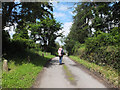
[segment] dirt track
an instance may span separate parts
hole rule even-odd
[[[33,87],[34,88],[108,88],[99,80],[95,78],[79,67],[78,67],[76,63],[70,59],[68,57],[64,56],[63,61],[64,64],[63,65],[59,65],[58,61],[58,57],[53,58],[50,62],[48,66],[44,68],[43,73],[42,71],[38,77],[38,80],[37,81]],[[70,72],[70,74],[68,74],[65,72]],[[66,67],[67,69],[64,68]]]

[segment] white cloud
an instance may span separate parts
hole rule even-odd
[[[68,6],[66,5],[59,5],[61,6],[57,9],[63,11],[64,11],[68,10]]]
[[[60,40],[62,38],[58,37],[57,38],[55,41],[58,42],[61,46],[62,44]]]
[[[63,13],[55,12],[52,14],[56,17],[64,17],[67,16]]]
[[[62,32],[63,31],[65,32],[63,34],[66,36],[69,34],[71,26],[72,26],[72,22],[65,22],[63,28]]]
[[[72,22],[67,22],[63,23],[63,29],[57,33],[62,33],[63,31],[63,35],[67,36],[69,34],[71,26],[72,26]]]
[[[56,10],[63,11],[67,11],[69,7],[68,5],[60,4],[59,4],[56,2],[52,2],[52,3],[55,9],[56,8],[58,9]]]
[[[13,38],[12,36],[16,33],[15,32],[13,29],[10,31],[9,30],[10,37]]]
[[[9,27],[5,27],[4,31],[5,30],[8,31],[10,35],[11,39],[12,37],[15,33],[14,28],[15,27],[11,26]]]
[[[12,37],[15,33],[15,30],[17,26],[17,23],[14,23],[14,26],[6,27],[3,29],[9,32],[11,38],[14,38]]]
[[[63,35],[65,35],[65,37],[69,34],[71,26],[72,26],[72,22],[65,22],[63,26],[63,28],[61,32],[60,30],[59,33],[63,32]],[[57,43],[58,41],[60,45],[63,45],[63,43],[61,43],[60,39],[62,38],[60,37],[59,37],[56,39]]]
[[[58,2],[56,1],[51,1],[51,2],[55,8],[56,7],[58,6]]]

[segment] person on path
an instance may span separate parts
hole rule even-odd
[[[59,65],[62,65],[62,60],[64,51],[63,50],[61,46],[58,50],[59,60]]]

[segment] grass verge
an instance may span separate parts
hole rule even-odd
[[[30,88],[34,82],[39,72],[41,71],[48,60],[54,57],[52,54],[51,56],[48,52],[47,54],[43,52],[39,51],[32,50],[30,51],[26,51],[23,53],[15,53],[11,55],[14,57],[9,57],[11,56],[10,54],[7,58],[8,62],[8,68],[11,70],[8,72],[3,72],[2,75],[2,88]],[[28,61],[28,57],[29,55],[29,59]],[[44,53],[44,57],[43,55]]]
[[[108,80],[109,81],[116,87],[118,87],[118,82],[119,84],[118,79],[118,71],[113,69],[114,68],[112,68],[108,66],[101,66],[94,64],[96,63],[91,63],[85,60],[83,60],[79,58],[76,56],[70,56],[71,59],[74,60],[83,65],[91,71],[97,72],[101,74],[101,76]]]

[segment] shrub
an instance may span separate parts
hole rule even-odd
[[[86,48],[87,52],[91,53],[89,52],[93,52],[100,47],[107,46],[120,46],[120,30],[117,26],[117,28],[113,28],[110,33],[105,33],[101,32],[96,36],[88,38],[87,38],[85,42],[86,46],[87,50]]]
[[[80,47],[82,46],[79,42],[75,42],[75,43],[72,49],[72,53],[75,55]]]
[[[103,65],[101,66],[106,65],[107,65],[111,66],[116,69],[119,69],[118,65],[120,65],[118,63],[120,59],[120,54],[119,56],[120,51],[119,47],[120,49],[120,47],[110,46],[103,46],[105,47],[101,47],[97,49],[95,50],[97,51],[92,52],[89,54],[84,54],[84,58],[91,62],[93,62],[99,65]]]
[[[3,30],[2,33],[2,52],[3,54],[6,53],[6,52],[9,48],[10,41],[9,37],[10,39],[10,36],[8,32],[8,31]]]
[[[77,48],[75,55],[77,55],[81,58],[83,58],[86,53],[85,49],[85,45],[83,44],[82,43],[79,47],[81,48]]]
[[[93,62],[99,65],[107,65],[111,66],[116,69],[119,69],[119,63],[118,63],[120,59],[120,28],[116,27],[114,28],[108,33],[99,32],[96,36],[87,38],[85,42],[85,47],[86,45],[85,52],[83,49],[83,52],[81,48],[79,51],[80,51],[79,54],[80,58],[84,58],[85,59],[91,62]],[[83,57],[81,57],[81,54],[84,54]]]
[[[28,39],[24,39],[21,38],[17,39],[10,39],[9,44],[6,45],[8,45],[6,50],[5,48],[4,51],[6,53],[20,52],[23,52],[27,49],[31,49],[32,48],[36,49],[40,49],[40,44],[37,44],[33,42],[35,41]]]

